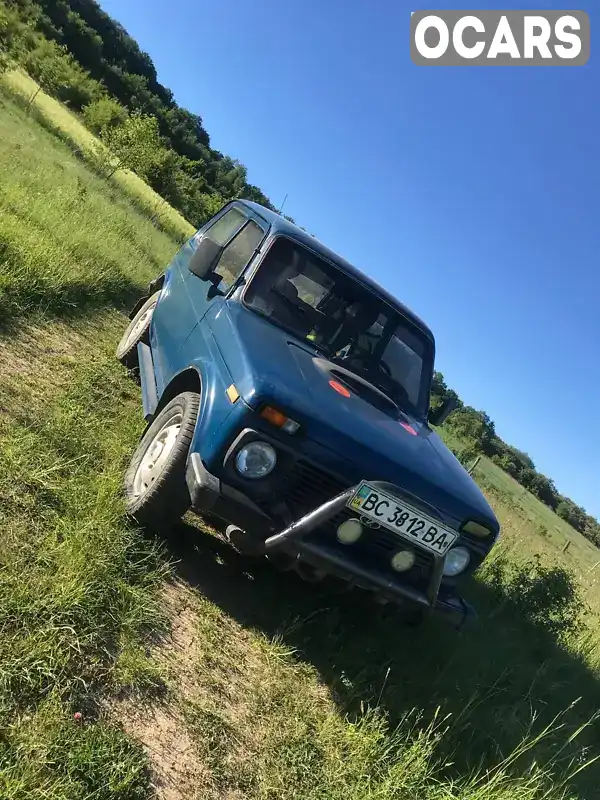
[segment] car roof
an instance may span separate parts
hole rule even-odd
[[[355,278],[372,291],[378,294],[410,321],[419,328],[434,342],[434,337],[430,327],[410,309],[376,282],[362,272],[341,256],[333,251],[303,229],[286,219],[280,214],[252,201],[240,200],[235,201],[249,208],[256,214],[264,219],[271,227],[271,233],[279,233],[287,236],[297,241],[333,263],[349,275]]]

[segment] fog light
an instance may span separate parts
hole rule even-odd
[[[247,444],[240,449],[235,458],[235,466],[238,473],[245,478],[255,479],[264,478],[272,472],[277,462],[277,457],[274,448],[268,443],[259,441],[255,441]]]
[[[491,533],[490,529],[474,521],[469,521],[463,526],[462,531],[478,538],[484,538],[488,537]]]
[[[461,546],[452,548],[446,555],[443,571],[444,576],[451,577],[459,575],[466,569],[470,562],[470,553],[468,549]]]
[[[339,525],[336,535],[339,541],[344,544],[352,544],[358,541],[362,534],[363,527],[359,521],[355,519],[349,519]]]
[[[391,563],[392,568],[397,572],[404,572],[410,570],[414,565],[416,559],[415,552],[407,550],[397,552],[392,558]]]

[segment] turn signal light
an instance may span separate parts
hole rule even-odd
[[[284,431],[289,434],[293,434],[300,428],[299,424],[278,410],[270,406],[266,406],[260,413],[260,416],[268,421],[276,427]]]
[[[468,521],[462,528],[462,532],[474,536],[478,538],[484,538],[488,537],[491,533],[490,529],[474,521]]]

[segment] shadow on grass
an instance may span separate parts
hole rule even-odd
[[[33,315],[41,314],[50,318],[58,318],[66,320],[78,318],[108,307],[115,307],[122,310],[131,308],[142,293],[140,286],[124,277],[112,277],[105,282],[90,284],[83,282],[73,282],[60,286],[52,285],[38,278],[34,285],[27,286],[23,284],[10,285],[0,291],[0,334],[8,334],[18,321]]]
[[[322,585],[304,583],[292,573],[278,573],[266,560],[252,559],[237,554],[226,543],[192,526],[183,525],[169,545],[179,577],[246,627],[262,631],[268,637],[278,637],[300,657],[314,665],[343,713],[353,717],[361,713],[362,703],[381,705],[393,723],[414,706],[432,715],[438,707],[452,715],[452,732],[444,740],[458,773],[464,774],[478,765],[492,766],[514,749],[530,731],[533,719],[535,732],[579,698],[583,698],[564,720],[570,728],[586,722],[600,706],[600,681],[583,660],[560,645],[544,627],[528,621],[511,598],[480,583],[472,582],[469,595],[480,615],[475,624],[459,633],[434,618],[419,629],[403,627],[397,608],[377,606],[365,593],[336,594]],[[585,760],[600,750],[600,729],[592,724],[562,758]],[[595,766],[574,778],[581,797],[586,799],[598,781],[600,770]],[[535,754],[542,763],[556,750],[557,741],[547,740]],[[569,734],[561,731],[562,743]]]

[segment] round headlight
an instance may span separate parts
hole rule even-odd
[[[391,563],[392,569],[398,572],[403,572],[407,571],[413,567],[416,558],[414,552],[407,550],[397,552],[392,558]]]
[[[349,519],[340,524],[337,530],[336,534],[339,541],[344,544],[353,544],[360,538],[363,529],[361,523],[356,519]]]
[[[444,576],[453,577],[462,573],[467,567],[470,561],[470,554],[468,549],[461,546],[457,546],[448,551],[445,558],[445,562],[443,572]]]
[[[245,445],[240,449],[235,458],[235,466],[238,473],[245,478],[256,479],[264,478],[272,472],[275,467],[277,460],[276,452],[270,444],[259,441],[254,441]]]

